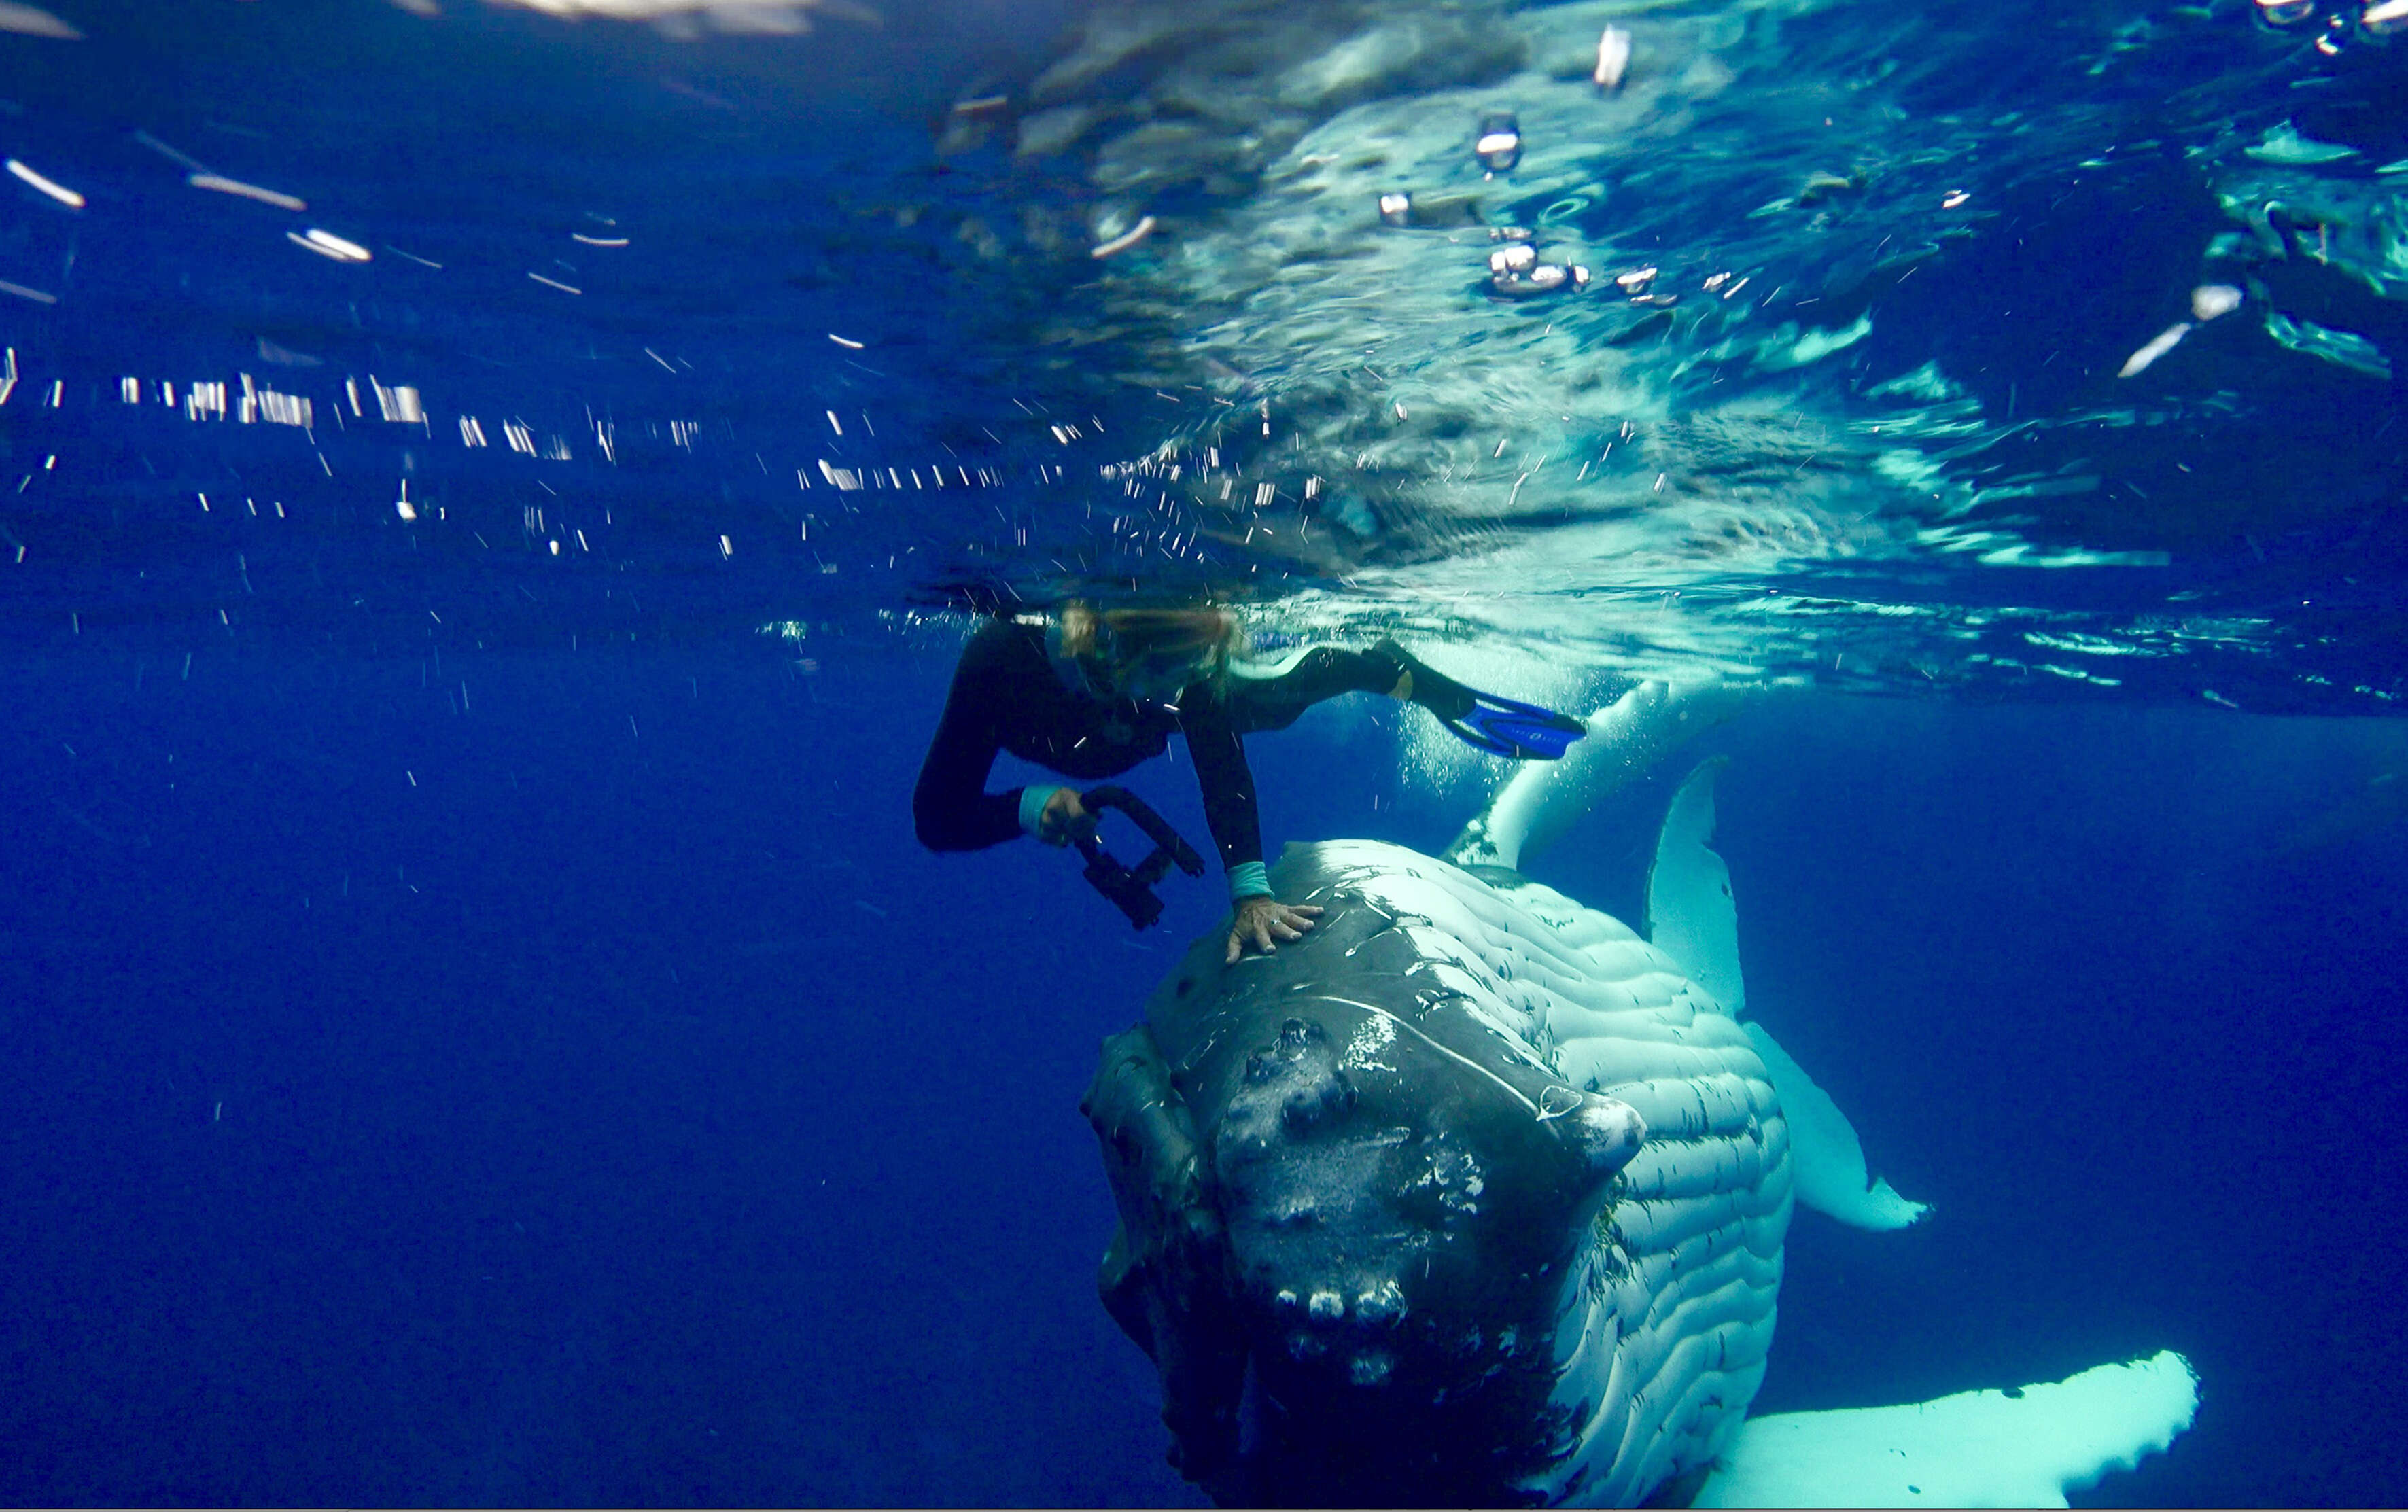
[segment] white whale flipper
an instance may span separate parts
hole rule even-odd
[[[1745,992],[1738,949],[1735,902],[1727,863],[1710,847],[1716,820],[1713,790],[1715,775],[1728,763],[1718,756],[1700,764],[1683,783],[1670,806],[1649,877],[1647,909],[1650,941],[1682,965],[1694,981],[1706,988],[1733,1019],[1744,1018]]]
[[[1799,1204],[1851,1226],[1880,1232],[1909,1226],[1928,1212],[1928,1205],[1901,1197],[1885,1180],[1871,1181],[1858,1135],[1833,1101],[1759,1024],[1742,1025],[1767,1067],[1790,1127],[1797,1195]]]
[[[1738,950],[1735,900],[1726,862],[1709,846],[1716,822],[1713,783],[1725,760],[1718,758],[1703,763],[1682,783],[1670,806],[1649,878],[1648,909],[1650,942],[1673,959],[1735,1019],[1744,1013],[1745,987]],[[1800,1204],[1851,1226],[1878,1231],[1905,1227],[1923,1216],[1928,1206],[1904,1199],[1885,1181],[1871,1182],[1858,1135],[1834,1102],[1758,1024],[1743,1026],[1766,1065],[1790,1126],[1797,1196]]]
[[[2014,1395],[1992,1390],[1964,1392],[1916,1405],[1754,1417],[1743,1421],[1693,1504],[1697,1506],[1946,1506],[2063,1507],[2067,1491],[2086,1489],[2110,1470],[2129,1470],[2191,1426],[2197,1405],[2196,1379],[2184,1357],[2169,1349],[2144,1361],[2095,1367],[2060,1382],[2026,1386]]]

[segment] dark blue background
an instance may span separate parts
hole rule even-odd
[[[1037,436],[1015,327],[1061,304],[1066,275],[1025,257],[975,279],[939,202],[1008,224],[1056,190],[1038,175],[995,205],[929,161],[930,122],[959,92],[1037,67],[1063,7],[941,1],[795,44],[699,43],[454,5],[438,26],[378,4],[62,4],[92,43],[0,37],[1,146],[91,193],[79,215],[7,185],[0,277],[62,292],[60,306],[0,305],[25,380],[0,418],[0,455],[29,478],[0,521],[0,1501],[11,1503],[1145,1503],[1193,1499],[1164,1465],[1153,1372],[1092,1294],[1111,1209],[1078,1105],[1101,1036],[1127,1023],[1178,944],[1217,915],[1213,887],[1173,879],[1168,930],[1139,939],[1051,852],[931,858],[911,840],[907,794],[952,663],[949,639],[893,623],[937,555],[1073,505],[1011,490],[853,507],[785,486],[792,467],[980,456],[985,425]],[[1992,707],[1807,696],[1762,706],[1713,737],[1754,1009],[1855,1118],[1875,1163],[1937,1214],[1900,1235],[1798,1221],[1764,1410],[1902,1402],[2180,1348],[2202,1377],[2197,1430],[2102,1495],[2146,1504],[2401,1501],[2401,950],[2408,726],[2169,711],[2129,703]],[[1269,836],[1446,842],[1480,795],[1406,792],[1385,707],[1339,706],[1254,744]],[[2315,658],[2371,684],[2399,648],[2381,501],[2322,535],[2229,549],[2258,609],[2335,576],[2382,613],[2347,635],[2158,659],[2162,700],[2252,676],[2292,706]],[[2305,430],[2290,369],[2274,370],[2289,428],[2224,427],[2267,471],[2226,504],[2314,521],[2322,439],[2387,401],[2324,375]],[[1618,797],[1532,870],[1631,920],[1674,767]],[[318,395],[318,433],[194,424],[112,386],[235,375]],[[1962,280],[1883,324],[1902,364],[1952,330],[1964,367],[2031,375],[2055,337],[1963,319]],[[424,386],[433,429],[328,428],[342,379],[371,373]],[[304,219],[193,191],[135,128],[312,202]],[[2096,262],[2086,235],[2176,202],[2157,179],[2073,205],[2043,271]],[[459,411],[576,438],[574,465],[452,447]],[[1931,593],[2148,595],[2160,580],[1994,574]],[[283,239],[318,221],[375,242],[376,264],[337,268]],[[1194,838],[1205,833],[1183,762],[1135,779]],[[1851,7],[1839,52],[1882,58],[1896,18]],[[607,213],[634,241],[615,261],[566,239]],[[405,531],[392,507],[402,477],[443,515]],[[587,411],[624,422],[616,468],[584,439]],[[800,655],[753,632],[790,614],[813,623]],[[823,408],[879,421],[879,441],[821,431]],[[576,301],[524,278],[572,255]],[[261,337],[324,364],[267,370]]]
[[[1186,1494],[1163,1466],[1152,1373],[1092,1297],[1111,1208],[1077,1105],[1099,1036],[1128,1021],[1179,935],[1210,923],[1210,888],[1175,881],[1172,933],[1136,941],[1059,856],[1029,847],[936,859],[910,841],[907,790],[950,667],[947,646],[822,645],[811,671],[759,645],[403,660],[226,652],[160,667],[64,640],[0,666],[0,1498],[13,1502],[1154,1503]],[[1759,707],[1713,737],[1754,1008],[1854,1115],[1875,1163],[1938,1214],[1906,1234],[1861,1235],[1800,1217],[1765,1409],[1869,1404],[2046,1377],[2166,1346],[2186,1350],[2203,1379],[2200,1425],[2170,1456],[2102,1491],[2144,1502],[2383,1502],[2401,1482],[2384,1405],[2397,1392],[2401,826],[2372,806],[2332,844],[2284,852],[2401,750],[2396,727],[2110,710],[1992,709],[1803,698]],[[1390,740],[1342,705],[1254,745],[1272,838],[1374,834],[1436,848],[1464,803],[1400,794]],[[1620,797],[1532,869],[1623,917],[1634,917],[1669,774]],[[1183,762],[1140,775],[1189,833],[1203,833]]]

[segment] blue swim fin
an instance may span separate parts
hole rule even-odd
[[[1508,759],[1553,761],[1563,757],[1571,743],[1587,733],[1582,721],[1543,707],[1473,690],[1432,669],[1392,641],[1383,641],[1373,650],[1394,661],[1406,679],[1407,696],[1429,709],[1455,735],[1476,749]]]
[[[1473,707],[1462,716],[1442,720],[1453,734],[1473,747],[1508,759],[1553,761],[1563,757],[1571,743],[1585,736],[1586,729],[1578,720],[1540,706],[1475,692]]]

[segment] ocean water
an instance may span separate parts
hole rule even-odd
[[[1584,711],[1647,677],[1749,687],[1742,711],[1582,820],[1533,875],[1634,923],[1667,797],[1697,757],[1728,757],[1719,791],[1753,1006],[1850,1113],[1878,1170],[1936,1212],[1899,1234],[1796,1221],[1762,1412],[1903,1403],[2179,1348],[2200,1377],[2198,1422],[2170,1451],[2075,1498],[2103,1505],[2383,1505],[2408,1487],[2399,1434],[2408,725],[2401,722],[2408,54],[2343,15],[2277,31],[2242,5],[1016,3],[987,0],[516,7],[461,0],[62,0],[0,21],[0,1501],[34,1504],[1182,1504],[1201,1499],[1165,1464],[1156,1376],[1095,1297],[1113,1209],[1079,1104],[1097,1050],[1222,907],[1215,882],[1168,881],[1164,927],[1136,934],[1051,850],[923,851],[909,796],[960,644],[982,610],[1199,591],[1239,606],[1266,647],[1392,635],[1484,687]],[[1412,709],[1354,698],[1249,743],[1269,843],[1364,835],[1439,850],[1505,775]],[[1490,255],[1525,245],[1589,286],[1526,299],[1490,284]],[[1206,833],[1183,751],[1128,779],[1193,839]],[[1618,88],[1590,77],[1606,24],[1634,38]],[[1510,112],[1521,155],[1484,169],[1473,138]]]

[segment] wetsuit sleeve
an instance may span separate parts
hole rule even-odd
[[[1255,789],[1242,746],[1225,702],[1216,697],[1198,696],[1192,691],[1182,702],[1181,727],[1197,771],[1207,820],[1226,869],[1263,860],[1263,849]]]
[[[938,852],[985,849],[1021,835],[1019,788],[991,794],[983,787],[1001,746],[999,708],[1010,693],[1010,671],[991,631],[982,631],[966,649],[952,683],[945,708],[920,773],[913,798],[914,827],[923,845]]]

